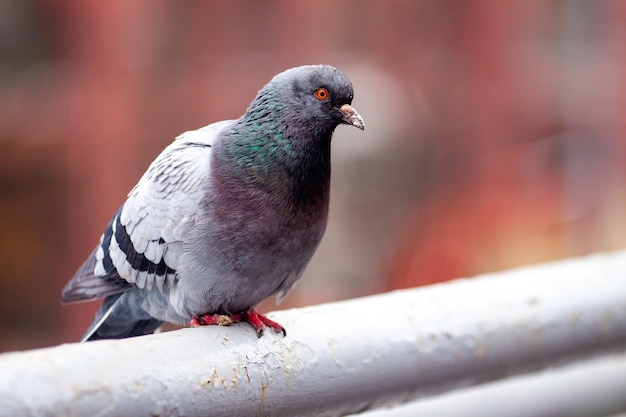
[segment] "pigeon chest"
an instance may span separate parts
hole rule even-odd
[[[210,211],[204,216],[187,244],[187,250],[181,262],[179,289],[185,293],[186,307],[193,313],[212,311],[237,311],[257,304],[265,298],[291,287],[301,275],[316,249],[325,230],[327,214],[327,205],[313,214],[300,211],[290,211],[280,203],[270,207],[268,202],[261,203],[259,198],[238,204],[221,204],[219,210]]]
[[[327,219],[327,201],[316,207],[297,207],[283,199],[271,198],[265,195],[258,195],[248,199],[236,199],[214,211],[212,215],[210,241],[205,243],[212,245],[217,243],[221,254],[237,266],[245,268],[248,261],[272,263],[284,258],[295,260],[304,257],[308,259],[317,246],[324,232]]]

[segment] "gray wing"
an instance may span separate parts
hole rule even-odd
[[[134,287],[150,290],[155,287],[161,291],[175,282],[179,259],[184,249],[183,243],[188,231],[193,228],[201,201],[208,191],[207,182],[209,178],[211,146],[221,130],[233,122],[225,121],[212,124],[201,129],[182,134],[160,154],[130,193],[127,200],[115,214],[101,238],[99,244],[63,290],[62,302],[85,301],[119,293]]]

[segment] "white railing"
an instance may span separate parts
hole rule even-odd
[[[288,329],[287,338],[268,331],[260,340],[248,325],[187,329],[132,339],[75,344],[0,355],[0,415],[16,416],[340,416],[411,400],[584,359],[626,351],[626,251],[519,269],[426,287],[270,314]]]

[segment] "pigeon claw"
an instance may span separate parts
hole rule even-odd
[[[234,323],[244,321],[250,324],[255,329],[256,333],[259,338],[264,334],[266,328],[269,327],[278,333],[282,333],[284,338],[286,335],[286,331],[284,327],[278,323],[256,312],[255,308],[250,308],[248,309],[231,315],[211,314],[206,314],[193,317],[190,322],[190,327],[196,327],[206,325],[213,325],[228,326]]]

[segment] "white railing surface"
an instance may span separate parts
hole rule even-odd
[[[496,273],[437,285],[333,303],[272,313],[272,317],[288,329],[286,338],[269,331],[259,340],[249,326],[240,323],[229,327],[201,327],[124,340],[92,342],[0,355],[0,416],[340,416],[394,404],[577,361],[626,351],[626,252],[616,252]]]

